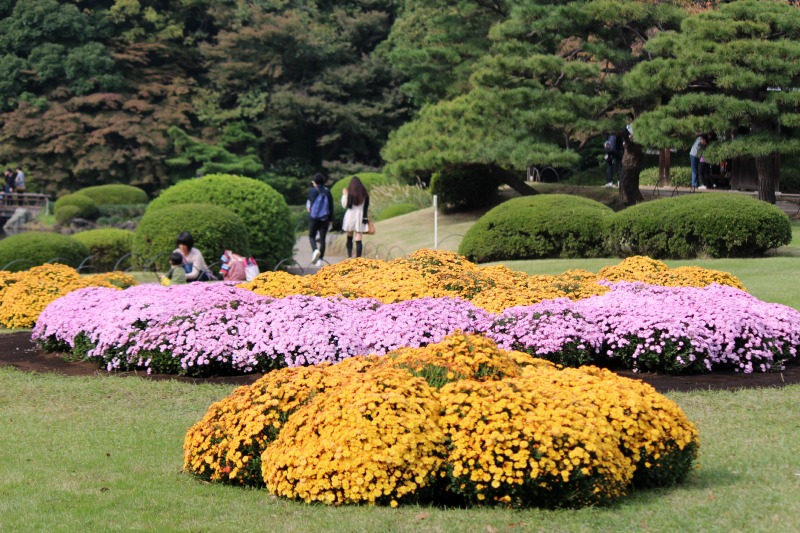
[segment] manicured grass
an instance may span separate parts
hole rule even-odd
[[[488,526],[498,531],[791,531],[800,510],[800,468],[792,451],[800,439],[800,425],[792,414],[800,399],[800,386],[776,389],[669,394],[699,426],[701,438],[701,467],[682,487],[637,493],[608,508],[557,511],[488,509],[437,509],[414,506],[395,509],[354,506],[335,508],[276,499],[261,491],[203,483],[181,472],[182,440],[186,429],[203,415],[209,404],[229,394],[231,387],[111,377],[75,378],[24,373],[0,367],[0,428],[4,443],[0,448],[0,531],[133,529],[217,531],[246,530],[295,531],[487,531]]]

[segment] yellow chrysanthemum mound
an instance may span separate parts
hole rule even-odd
[[[440,388],[447,383],[467,379],[482,381],[502,379],[506,377],[520,377],[525,366],[537,366],[554,367],[552,362],[535,358],[523,352],[498,349],[494,341],[482,336],[465,334],[458,332],[447,337],[440,342],[420,348],[402,348],[389,353],[385,357],[378,360],[378,365],[404,369],[416,376],[422,377],[432,386]]]
[[[621,281],[638,281],[649,284],[667,286],[685,286],[702,287],[715,283],[722,285],[727,285],[742,290],[746,290],[739,279],[727,272],[697,267],[679,267],[672,269],[662,262],[642,256],[634,256],[625,259],[618,265],[603,268],[597,273],[597,278],[614,282]]]
[[[287,368],[271,372],[251,385],[237,388],[233,393],[224,399],[211,405],[204,418],[189,429],[184,440],[184,469],[206,480],[256,486],[263,485],[261,469],[261,454],[268,443],[274,440],[291,414],[306,403],[315,395],[340,386],[352,380],[356,374],[371,366],[372,362],[366,358],[351,358],[333,368],[326,364],[310,367]]]
[[[738,279],[728,273],[696,267],[681,267],[670,270],[665,263],[641,256],[631,257],[614,266],[604,268],[597,274],[581,270],[571,270],[558,275],[530,275],[500,266],[479,267],[453,252],[430,250],[416,251],[408,257],[385,261],[369,259],[353,259],[325,267],[312,276],[296,276],[281,272],[265,272],[252,281],[238,286],[266,296],[278,298],[294,294],[324,296],[341,295],[348,298],[374,298],[388,304],[417,298],[451,296],[466,299],[490,312],[497,313],[514,306],[535,304],[543,300],[565,297],[575,300],[605,293],[610,289],[597,281],[640,281],[645,283],[672,286],[704,286],[714,283],[729,285],[744,290]]]
[[[29,328],[34,326],[39,316],[46,306],[56,299],[78,289],[93,286],[123,289],[138,284],[130,275],[119,272],[115,272],[81,277],[75,269],[61,264],[45,264],[25,271],[14,273],[1,273],[0,278],[0,325],[7,328]]]
[[[379,368],[368,372],[359,380],[318,395],[307,405],[292,415],[276,440],[266,448],[262,456],[263,475],[268,489],[276,495],[331,504],[354,503],[388,503],[394,507],[403,498],[418,492],[431,484],[442,463],[444,440],[438,421],[440,406],[433,388],[422,379],[411,376],[401,369]]]

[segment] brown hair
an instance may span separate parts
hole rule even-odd
[[[347,188],[348,198],[348,204],[354,206],[363,204],[368,196],[368,192],[358,176],[353,176],[350,181]]]

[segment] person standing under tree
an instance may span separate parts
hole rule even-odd
[[[322,266],[326,247],[326,237],[329,225],[333,220],[333,205],[332,196],[329,190],[324,184],[327,178],[319,172],[314,177],[312,183],[312,187],[309,191],[306,207],[309,214],[309,241],[311,245],[312,253],[311,261],[316,266]],[[316,238],[319,233],[319,244]]]
[[[368,221],[369,194],[361,181],[357,176],[353,176],[350,181],[347,188],[343,190],[341,201],[342,207],[346,209],[343,221],[342,229],[347,233],[346,247],[348,258],[352,257],[354,239],[356,244],[356,258],[361,257],[363,252],[362,235],[369,230]]]
[[[17,194],[18,205],[23,205],[23,198],[21,195],[25,193],[26,191],[25,175],[21,167],[18,166],[16,169],[15,182],[14,188]]]
[[[698,135],[690,150],[691,178],[691,188],[694,189],[698,188],[700,172],[700,160],[703,151],[708,142],[708,137],[705,135]]]
[[[615,186],[613,182],[614,166],[617,170],[618,183],[620,179],[622,171],[622,160],[624,151],[621,136],[616,134],[612,133],[608,135],[604,145],[605,156],[604,156],[607,166],[605,188],[612,188]]]

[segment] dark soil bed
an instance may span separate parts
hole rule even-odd
[[[771,387],[780,387],[793,384],[800,384],[800,364],[790,365],[782,372],[745,374],[732,372],[718,372],[699,375],[677,376],[643,373],[636,374],[626,371],[619,372],[620,375],[645,381],[661,392],[674,391],[709,390],[732,390],[746,388]],[[32,342],[30,333],[22,333],[0,335],[0,366],[12,366],[21,371],[34,372],[52,372],[68,376],[106,376],[110,374],[93,363],[65,361],[59,354],[46,352],[40,349],[36,343]],[[253,374],[242,376],[226,376],[203,378],[196,378],[159,374],[149,376],[142,372],[115,372],[119,376],[137,376],[145,379],[158,380],[173,380],[192,383],[215,383],[239,385],[249,384],[260,378],[264,374]]]

